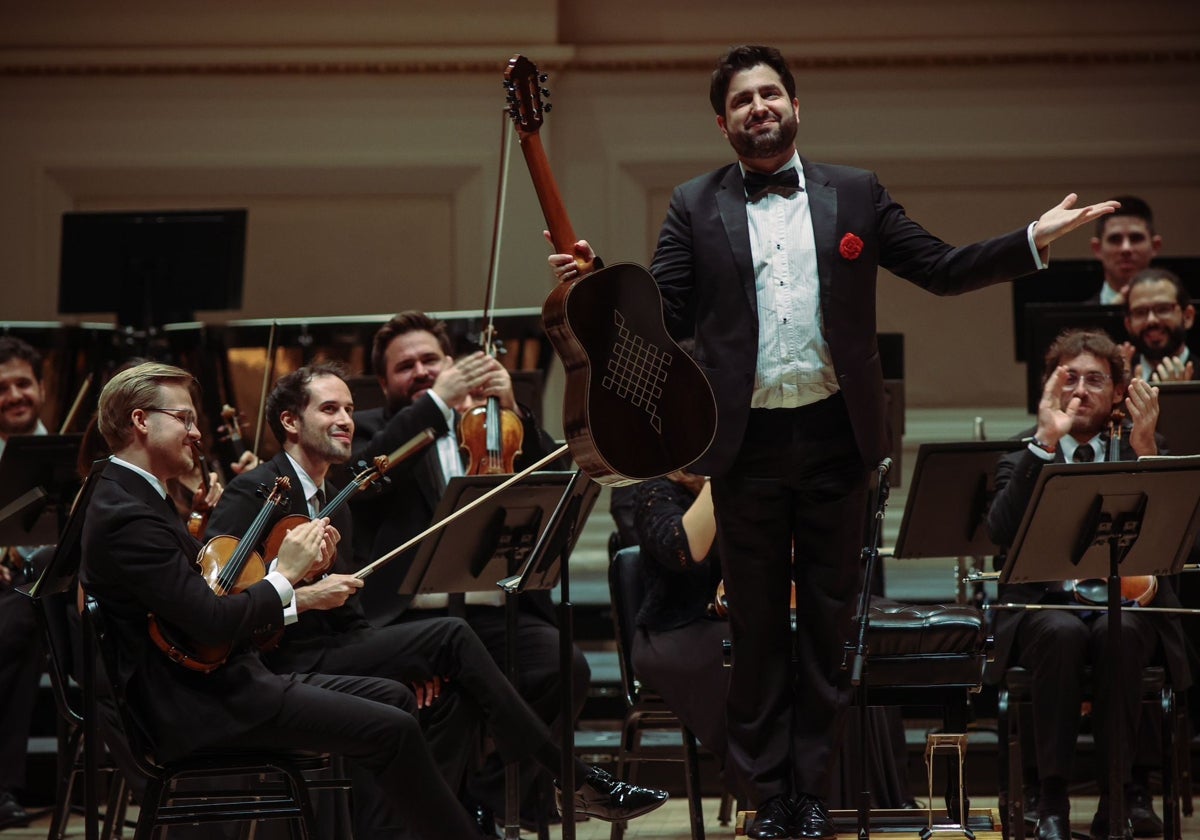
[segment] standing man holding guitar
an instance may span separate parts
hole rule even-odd
[[[1070,231],[1115,209],[1115,201],[1076,209],[1073,193],[1025,228],[963,248],[951,247],[908,218],[870,171],[805,161],[795,150],[799,106],[793,77],[778,49],[740,45],[719,58],[709,95],[719,128],[739,160],[675,188],[650,269],[662,292],[668,329],[676,339],[695,335],[697,360],[717,398],[717,430],[712,446],[689,470],[711,476],[735,654],[727,707],[730,771],[758,814],[746,833],[750,838],[831,838],[836,834],[825,805],[829,763],[849,696],[847,676],[839,669],[858,587],[869,474],[890,449],[875,324],[875,282],[879,265],[935,294],[956,294],[1042,269],[1048,244]],[[585,240],[549,258],[558,280],[572,280],[595,256]],[[789,578],[798,592],[796,639],[789,638]]]

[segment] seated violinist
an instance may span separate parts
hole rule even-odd
[[[1150,663],[1165,662],[1176,691],[1187,687],[1190,679],[1178,617],[1143,614],[1132,608],[1121,615],[1122,672],[1112,673],[1106,653],[1107,622],[1102,609],[1092,612],[1054,610],[997,612],[995,628],[996,650],[987,677],[999,682],[1008,666],[1017,665],[1031,671],[1036,762],[1040,786],[1037,803],[1037,840],[1070,840],[1070,807],[1067,792],[1079,728],[1084,667],[1092,667],[1094,686],[1120,686],[1118,708],[1111,708],[1108,690],[1095,690],[1092,699],[1092,727],[1097,750],[1097,782],[1102,796],[1090,827],[1093,839],[1109,836],[1108,767],[1110,718],[1115,714],[1121,735],[1123,765],[1125,812],[1130,819],[1123,832],[1131,837],[1134,823],[1155,820],[1147,792],[1134,786],[1131,765],[1141,723],[1141,673]],[[1155,432],[1158,415],[1158,391],[1139,378],[1130,381],[1121,350],[1103,332],[1076,330],[1061,334],[1046,353],[1043,393],[1038,407],[1037,424],[1026,448],[1002,458],[996,472],[996,494],[987,518],[991,539],[1001,547],[1012,544],[1042,467],[1049,463],[1129,460],[1161,452]],[[1032,583],[1002,586],[999,595],[1002,602],[1041,604],[1074,602],[1071,583],[1063,584]],[[1161,579],[1152,605],[1179,606],[1168,580]],[[1119,436],[1106,433],[1115,410],[1124,407],[1131,421]]]
[[[516,402],[511,375],[497,359],[479,351],[455,359],[446,323],[414,309],[396,314],[374,334],[370,362],[386,401],[382,407],[362,411],[355,416],[353,455],[355,461],[389,454],[423,428],[432,428],[438,436],[437,442],[415,457],[410,468],[400,468],[378,492],[359,494],[352,501],[355,567],[359,569],[427,529],[449,479],[467,473],[472,457],[464,457],[464,447],[477,453],[480,441],[466,440],[461,428],[463,413],[492,397],[516,416],[523,431],[519,454],[512,459],[515,471],[528,467],[557,448],[529,408]],[[582,651],[575,645],[570,673],[564,675],[559,658],[560,636],[549,591],[539,590],[519,595],[516,637],[515,685],[522,698],[555,733],[562,732],[562,687],[568,678],[573,702],[571,726],[581,713],[590,683],[590,671]],[[432,592],[406,600],[395,596],[418,549],[414,548],[393,563],[380,568],[360,596],[368,620],[379,626],[448,614],[446,595]],[[499,589],[465,594],[465,618],[497,663],[505,662],[508,621]],[[500,814],[504,807],[504,767],[493,753],[467,783],[472,797],[481,806]],[[528,761],[521,767],[523,823],[553,808],[532,785],[540,771]]]
[[[190,469],[192,445],[199,440],[190,373],[172,366],[147,362],[117,374],[105,386],[99,398],[99,428],[114,454],[97,483],[87,510],[82,541],[81,586],[103,606],[121,667],[116,678],[123,683],[134,713],[152,742],[156,758],[166,761],[207,749],[247,750],[293,748],[335,752],[368,769],[381,806],[379,830],[391,836],[401,823],[425,838],[469,837],[474,829],[434,765],[412,710],[412,695],[402,684],[383,679],[304,673],[275,675],[249,644],[252,632],[283,629],[286,609],[296,597],[295,586],[318,561],[331,556],[339,536],[324,518],[294,528],[282,542],[274,570],[238,594],[219,596],[208,586],[195,561],[201,545],[186,532],[166,498],[166,482]],[[184,637],[208,645],[233,645],[228,659],[209,674],[189,670],[158,649],[148,633],[147,614]],[[343,596],[308,606],[334,607]]]
[[[272,526],[287,514],[327,515],[342,535],[332,573],[295,590],[300,614],[285,628],[279,646],[263,655],[266,665],[278,674],[316,671],[346,675],[386,677],[413,686],[422,710],[422,725],[443,778],[452,789],[459,792],[476,742],[481,714],[506,760],[532,760],[557,776],[562,756],[548,729],[512,687],[472,629],[460,618],[432,616],[382,627],[370,625],[355,594],[365,582],[353,575],[349,498],[330,478],[331,467],[349,461],[355,426],[353,400],[340,365],[316,363],[278,379],[267,400],[266,417],[283,450],[271,460],[233,479],[209,520],[208,535],[244,533],[262,505],[256,488],[285,476],[291,483],[290,504],[271,515]],[[622,783],[576,760],[576,810],[603,819],[629,819],[653,809],[666,800],[666,794]],[[370,838],[360,814],[356,815],[356,837]],[[495,832],[495,823],[485,818],[478,828],[490,834]],[[356,793],[356,811],[374,809]],[[378,576],[365,579],[367,586],[380,585]],[[396,467],[397,474],[412,466],[412,462]],[[320,608],[305,611],[307,603]]]

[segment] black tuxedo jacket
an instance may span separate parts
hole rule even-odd
[[[285,454],[281,452],[251,471],[235,477],[225,489],[208,522],[207,537],[224,534],[241,537],[264,505],[257,493],[259,486],[271,487],[279,476],[286,476],[292,481],[288,508],[274,508],[264,534],[264,538],[278,521],[290,514],[308,515],[308,507],[296,472]],[[270,665],[285,659],[294,670],[310,671],[313,667],[301,667],[296,659],[301,650],[324,644],[324,639],[332,634],[361,629],[369,625],[355,594],[343,606],[329,610],[310,610],[301,614],[297,621],[286,628],[280,648],[266,657]],[[331,523],[342,536],[331,572],[348,574],[354,572],[351,546],[353,542],[353,522],[348,506],[344,506],[331,517]],[[326,503],[332,502],[340,489],[326,479]]]
[[[216,742],[227,742],[275,716],[282,702],[285,681],[268,670],[255,651],[246,646],[253,633],[282,630],[283,612],[278,593],[270,583],[262,580],[238,594],[218,598],[202,578],[195,563],[201,545],[188,534],[169,500],[164,500],[144,477],[118,464],[109,464],[99,479],[86,513],[82,544],[81,585],[102,604],[118,656],[118,676],[161,761],[176,758]],[[208,674],[193,672],[169,660],[152,642],[147,631],[147,613],[184,632],[190,638],[209,645],[235,641],[240,646],[225,665]]]
[[[389,474],[390,481],[357,495],[351,504],[355,528],[354,565],[360,568],[389,552],[428,527],[445,487],[436,447],[430,447]],[[384,408],[366,410],[355,414],[354,461],[389,453],[426,427],[433,428],[440,436],[449,431],[440,409],[430,396],[426,395],[392,415]],[[380,568],[369,577],[361,593],[364,611],[372,623],[381,626],[395,621],[412,599],[395,595],[416,555],[418,546]],[[524,440],[522,453],[514,464],[519,471],[554,450],[553,441],[540,429],[530,413],[523,410]],[[553,621],[553,610],[547,593],[530,593],[520,599],[521,606]]]
[[[951,247],[908,218],[871,172],[848,167],[802,161],[816,243],[822,323],[863,462],[873,467],[889,450],[880,360],[876,340],[876,271],[881,266],[937,295],[956,294],[1032,272],[1037,267],[1024,228],[1001,237],[961,248]],[[745,198],[741,169],[736,163],[691,180],[675,189],[651,267],[662,293],[668,329],[678,339],[695,334],[697,363],[709,379],[717,401],[718,419],[716,438],[705,456],[688,469],[701,474],[721,475],[728,469],[741,443],[748,419],[757,359],[759,321]],[[842,256],[838,245],[851,233],[862,241],[862,252],[854,257]]]
[[[1014,540],[1042,469],[1048,463],[1065,463],[1061,447],[1055,454],[1053,461],[1048,462],[1034,455],[1027,447],[1001,457],[996,470],[995,493],[988,515],[988,526],[991,539],[999,546],[1007,548]],[[1177,690],[1184,690],[1191,682],[1183,631],[1177,615],[1155,615],[1155,621],[1162,647],[1163,658],[1170,672],[1172,683]],[[993,631],[995,641],[992,661],[987,666],[986,675],[990,682],[999,682],[1012,654],[1017,626],[1024,615],[1023,611],[995,611]],[[1006,584],[999,587],[999,600],[1008,603],[1039,603],[1063,598],[1061,593],[1052,592],[1048,583],[1033,582],[1017,584]],[[1180,603],[1169,579],[1159,577],[1159,587],[1152,605],[1178,607]],[[1126,435],[1120,440],[1120,461],[1136,461],[1137,455],[1130,445]],[[1100,439],[1107,446],[1107,435]]]

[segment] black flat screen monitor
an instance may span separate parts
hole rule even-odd
[[[197,210],[114,212],[72,212],[63,214],[59,294],[59,313],[115,313],[119,325],[143,328],[193,320],[195,311],[241,309],[247,213],[244,209]]]

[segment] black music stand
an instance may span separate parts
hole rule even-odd
[[[998,548],[989,538],[985,524],[986,511],[994,485],[995,466],[1000,457],[1025,445],[1015,440],[995,441],[970,441],[921,444],[893,555],[897,558],[953,557],[958,558],[991,556],[998,553]],[[977,603],[982,600],[982,590],[978,587],[970,600]]]
[[[1159,418],[1156,429],[1165,439],[1172,453],[1178,455],[1200,454],[1200,380],[1154,383],[1159,389]],[[1200,364],[1200,357],[1195,361]]]
[[[1108,579],[1108,657],[1115,673],[1121,669],[1120,635],[1122,606],[1119,575],[1178,575],[1200,530],[1200,457],[1167,458],[1084,464],[1049,464],[1042,469],[999,578],[1001,583],[1048,582],[1092,578]],[[1110,840],[1123,839],[1125,820],[1121,768],[1123,747],[1117,735],[1117,715],[1110,718],[1109,793]],[[1115,694],[1118,688],[1115,679],[1109,689]]]
[[[517,595],[527,590],[550,589],[561,582],[561,596],[559,608],[561,691],[563,715],[561,789],[567,792],[562,801],[563,840],[574,840],[574,783],[571,673],[573,660],[573,631],[566,559],[577,541],[601,487],[578,472],[537,472],[487,499],[448,528],[437,531],[423,542],[397,594],[404,595],[493,591],[498,585],[506,594],[507,643],[506,666],[510,681],[514,676]],[[434,524],[493,490],[511,475],[452,477],[433,515]],[[512,763],[507,767],[505,837],[519,838],[517,767]]]
[[[57,543],[72,499],[81,482],[75,470],[82,434],[61,435],[20,435],[9,438],[0,461],[0,545],[51,545]]]

